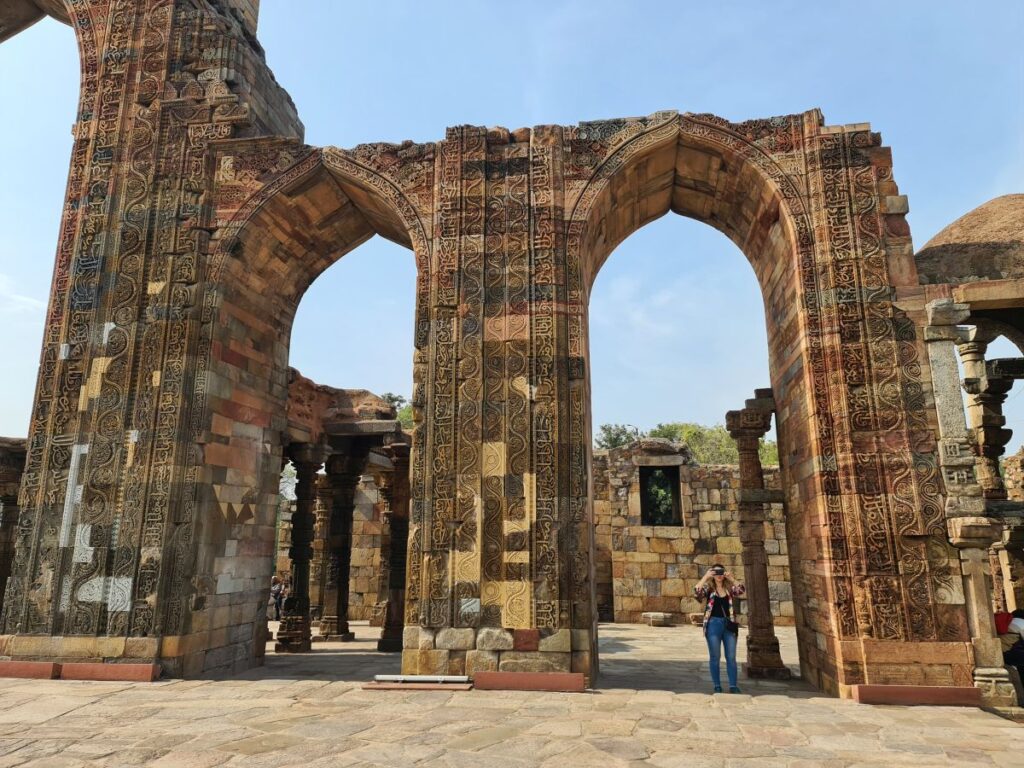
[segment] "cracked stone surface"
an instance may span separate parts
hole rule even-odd
[[[360,685],[375,674],[397,672],[398,656],[374,653],[377,630],[357,623],[355,643],[318,645],[310,655],[268,655],[265,667],[229,679],[132,683],[0,680],[0,768],[27,766],[66,768],[152,765],[161,768],[278,768],[363,767],[514,768],[529,766],[649,766],[656,768],[728,766],[854,768],[858,766],[1024,766],[1024,725],[972,708],[870,706],[822,696],[800,682],[742,681],[740,695],[712,695],[700,628],[601,625],[602,677],[597,690],[584,694],[483,691],[364,691]],[[786,662],[796,663],[793,631],[783,627],[779,635]]]

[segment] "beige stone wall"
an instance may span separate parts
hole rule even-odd
[[[382,520],[385,509],[385,502],[372,476],[367,475],[362,478],[356,489],[353,516],[352,547],[350,573],[349,620],[368,620],[379,623],[382,618],[383,605],[379,592],[381,573],[381,544]]]
[[[1024,501],[1024,448],[1021,448],[1018,452],[1003,459],[1001,471],[1009,499],[1015,501]]]
[[[641,524],[639,469],[640,464],[671,461],[662,455],[653,460],[636,445],[594,453],[594,504],[598,609],[602,620],[632,623],[642,622],[642,613],[654,611],[672,614],[674,622],[686,622],[702,608],[692,596],[694,587],[711,563],[722,562],[741,582],[744,578],[739,535],[738,510],[739,467],[679,465],[682,526],[645,526]],[[778,624],[792,624],[795,620],[782,504],[773,504],[768,507],[765,535],[772,612]],[[772,467],[765,469],[766,488],[779,489],[779,469]],[[742,600],[739,609],[746,614]]]

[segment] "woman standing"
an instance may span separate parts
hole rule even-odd
[[[741,584],[734,582],[732,575],[720,563],[716,563],[705,573],[703,579],[695,586],[695,595],[699,602],[706,602],[703,623],[703,628],[709,652],[709,665],[715,693],[722,692],[720,673],[720,662],[721,648],[724,643],[730,693],[740,693],[737,681],[736,649],[738,634],[738,624],[734,621],[733,599],[745,594],[745,587]]]

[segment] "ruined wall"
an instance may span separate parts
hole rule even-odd
[[[679,465],[682,526],[645,526],[641,524],[639,467],[648,460],[639,444],[594,453],[594,504],[597,604],[602,620],[633,623],[642,621],[641,613],[651,611],[671,613],[676,623],[689,621],[701,614],[701,606],[693,598],[693,588],[711,564],[721,561],[741,582],[743,578],[738,508],[739,466],[711,466]],[[777,624],[790,625],[794,623],[794,607],[791,589],[783,505],[770,504],[766,512],[765,535],[771,608]],[[765,487],[778,490],[780,481],[778,467],[765,468]],[[738,608],[746,613],[742,600]]]

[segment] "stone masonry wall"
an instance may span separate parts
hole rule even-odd
[[[725,565],[741,582],[744,578],[739,535],[738,508],[739,467],[679,465],[682,526],[645,526],[641,524],[639,467],[651,458],[636,444],[594,454],[594,505],[598,609],[601,620],[631,623],[641,622],[643,612],[670,612],[675,622],[687,622],[701,614],[701,606],[693,597],[693,589],[708,567],[717,561]],[[795,620],[782,504],[768,506],[765,534],[771,608],[777,624],[791,625]],[[778,467],[765,468],[766,488],[779,489]],[[744,601],[740,601],[740,612],[746,613]]]

